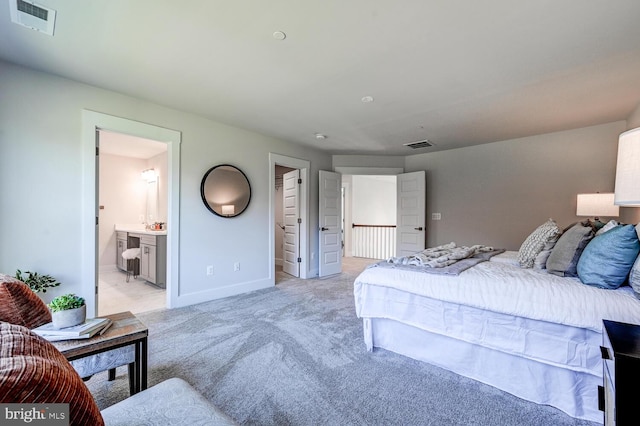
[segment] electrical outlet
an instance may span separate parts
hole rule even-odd
[[[206,269],[206,274],[207,276],[211,276],[214,275],[214,269],[213,265],[208,265]]]
[[[234,271],[240,271],[240,262],[235,262],[234,265]]]
[[[441,213],[432,213],[431,218],[433,220],[441,220]]]

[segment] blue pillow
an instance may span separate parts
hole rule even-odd
[[[578,276],[583,283],[605,289],[616,289],[625,282],[640,250],[640,242],[633,225],[620,225],[592,239],[584,250],[577,264],[577,270]]]

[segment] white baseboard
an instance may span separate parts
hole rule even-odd
[[[183,307],[223,298],[262,289],[272,287],[274,284],[273,280],[268,278],[248,282],[235,284],[223,287],[202,291],[181,295],[178,296],[173,307]]]
[[[281,258],[276,258],[275,261],[275,265],[278,266],[282,266],[283,264],[283,259]]]

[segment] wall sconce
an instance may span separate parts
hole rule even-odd
[[[619,138],[615,186],[615,204],[621,206],[640,207],[640,127],[622,133]]]
[[[577,194],[577,203],[576,216],[594,216],[594,221],[599,222],[599,216],[608,217],[619,217],[619,206],[614,205],[614,193],[595,193],[591,194]]]
[[[146,180],[148,183],[157,181],[157,175],[156,171],[152,168],[151,169],[147,169],[143,171],[142,172],[142,179]]]
[[[222,214],[228,216],[230,216],[235,214],[235,206],[233,205],[222,205]]]

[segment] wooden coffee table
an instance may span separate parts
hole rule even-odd
[[[88,339],[69,340],[52,342],[59,351],[70,361],[79,359],[129,345],[135,345],[135,361],[129,365],[130,394],[135,394],[147,388],[147,376],[148,328],[129,311],[105,316],[103,316],[112,320],[113,324],[104,334],[94,336]],[[109,374],[109,380],[113,380],[115,376],[115,369],[110,369]]]

